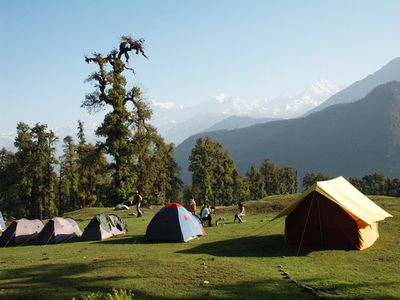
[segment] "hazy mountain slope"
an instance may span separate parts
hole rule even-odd
[[[303,116],[307,116],[314,112],[319,111],[327,107],[335,104],[352,102],[364,98],[372,89],[381,84],[392,81],[400,81],[400,57],[394,59],[384,66],[379,70],[374,73],[342,90],[332,96],[320,105],[304,114]]]
[[[216,124],[202,131],[204,132],[222,130],[226,129],[230,130],[235,129],[242,128],[254,125],[268,122],[278,120],[280,119],[275,118],[255,118],[244,116],[231,116]]]
[[[207,113],[199,113],[190,119],[174,125],[162,135],[167,142],[173,142],[176,144],[178,144],[191,135],[195,132],[200,132],[204,130],[204,129],[213,125],[220,122],[226,118],[226,115]]]
[[[282,167],[288,165],[295,166],[301,179],[306,172],[321,172],[335,176],[341,175],[346,177],[357,176],[361,177],[376,172],[382,172],[391,177],[400,177],[400,82],[390,82],[377,87],[362,100],[347,104],[334,105],[322,111],[303,118],[270,122],[241,129],[210,132],[201,134],[201,136],[208,135],[211,139],[220,141],[224,144],[224,148],[229,151],[239,171],[244,173],[250,169],[251,164],[260,165],[264,158],[269,158]],[[188,158],[196,140],[196,136],[192,136],[176,148],[176,160],[182,168],[182,179],[186,182],[191,180],[190,175],[187,171],[188,165]]]
[[[151,104],[153,111],[151,123],[157,127],[159,133],[164,137],[167,142],[172,142],[178,144],[191,135],[205,130],[229,117],[234,116],[257,118],[269,118],[273,119],[292,118],[300,116],[309,110],[319,105],[331,96],[343,88],[343,86],[332,82],[326,79],[319,79],[314,82],[302,92],[292,96],[281,96],[271,99],[264,98],[251,100],[246,100],[239,97],[226,95],[222,93],[216,97],[190,107],[186,107],[172,102],[166,103],[159,103],[153,100]],[[225,125],[234,126],[235,122],[228,123]],[[239,122],[239,128],[243,127]],[[227,127],[226,129],[232,129],[232,127]]]

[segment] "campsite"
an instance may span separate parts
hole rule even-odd
[[[86,208],[63,215],[77,221],[82,231],[97,214],[115,214],[127,222],[128,230],[125,234],[98,241],[81,241],[76,237],[57,244],[36,245],[34,241],[11,247],[1,247],[0,252],[0,299],[79,299],[97,292],[110,293],[114,288],[118,290],[131,290],[135,299],[316,299],[337,299],[363,297],[371,299],[398,299],[400,292],[399,257],[400,251],[400,229],[397,222],[400,215],[399,198],[376,196],[368,197],[392,216],[379,223],[379,239],[370,247],[362,251],[341,249],[325,246],[288,244],[284,242],[285,218],[272,219],[300,195],[269,196],[261,200],[245,202],[247,223],[232,223],[237,206],[217,207],[213,218],[226,217],[223,225],[203,228],[207,234],[184,243],[151,243],[144,240],[148,225],[161,207],[143,208],[144,216],[139,218],[132,216],[130,210],[116,211],[112,208]]]

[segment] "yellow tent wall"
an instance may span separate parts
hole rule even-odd
[[[317,182],[290,205],[273,219],[286,216],[285,225],[285,240],[289,243],[294,243],[330,246],[349,249],[357,249],[362,250],[371,246],[379,236],[378,226],[377,222],[391,216],[360,192],[345,179],[341,176],[332,180]]]

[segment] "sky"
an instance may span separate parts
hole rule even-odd
[[[86,94],[94,91],[94,86],[84,81],[96,68],[83,60],[94,52],[106,54],[119,45],[121,35],[130,35],[135,39],[144,38],[147,58],[136,56],[129,62],[136,74],[128,76],[128,86],[138,85],[144,90],[146,99],[163,103],[172,101],[189,107],[222,94],[234,95],[246,100],[293,95],[301,92],[316,79],[325,78],[336,83],[349,85],[368,76],[400,55],[400,0],[371,1],[367,0],[304,1],[240,0],[152,0],[132,1],[76,0],[63,1],[21,0],[17,1],[5,0],[0,3],[0,141],[15,135],[17,123],[22,121],[33,127],[36,123],[47,124],[50,129],[61,132],[61,128],[76,127],[78,119],[89,124],[100,124],[105,112],[91,115],[80,106]]]

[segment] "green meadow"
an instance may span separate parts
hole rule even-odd
[[[363,297],[374,299],[400,299],[400,198],[384,197],[370,197],[375,203],[394,216],[379,223],[380,237],[373,246],[363,251],[355,251],[303,245],[284,244],[284,218],[270,222],[271,218],[294,199],[296,195],[268,197],[259,201],[245,202],[246,214],[246,223],[232,223],[237,206],[217,208],[214,212],[214,220],[225,216],[225,225],[205,227],[207,235],[184,243],[148,243],[143,240],[147,226],[159,207],[142,210],[146,213],[140,218],[132,216],[130,211],[115,211],[111,208],[88,208],[65,214],[78,221],[82,231],[93,217],[99,213],[117,214],[127,221],[129,230],[126,234],[102,241],[80,242],[78,238],[54,245],[39,245],[29,242],[19,246],[0,248],[0,299],[78,299],[96,292],[111,293],[113,289],[131,290],[135,299],[316,299],[337,299]]]

